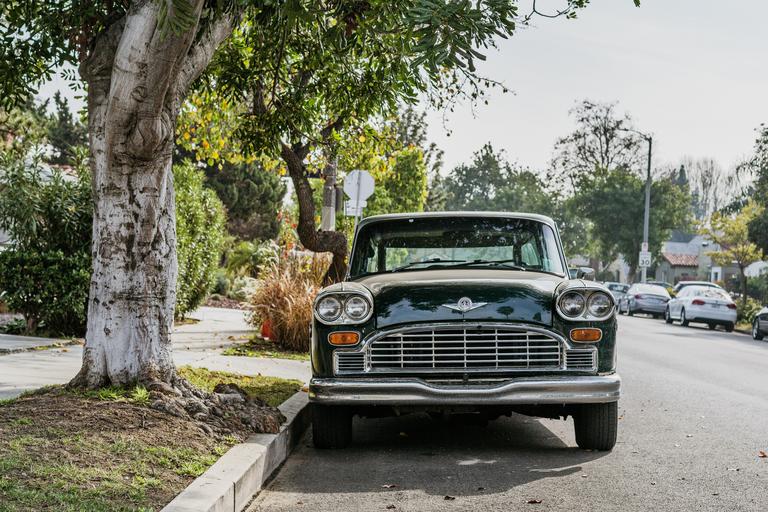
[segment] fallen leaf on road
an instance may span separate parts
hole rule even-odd
[[[527,502],[527,504],[541,504],[542,502],[542,500],[538,499],[529,499]]]
[[[391,510],[396,509],[396,506],[392,504],[386,506],[386,509]]]
[[[758,457],[761,458],[768,458],[768,453],[762,450],[761,449],[758,453]]]
[[[657,485],[656,484],[655,480],[654,482],[653,480],[650,484],[653,486]]]
[[[395,484],[386,484],[381,486],[382,488],[389,489],[395,488],[398,486]]]
[[[728,471],[738,471],[736,472],[740,471],[740,468],[727,468]]]
[[[694,436],[691,434],[687,434],[686,436],[687,438],[691,438]]]
[[[449,501],[451,501],[457,499],[453,496],[447,495],[445,497],[444,495],[444,500]]]
[[[717,493],[712,493],[713,496],[719,496],[719,493],[715,492]]]
[[[485,489],[485,487],[479,487],[478,486],[477,491],[484,491]]]

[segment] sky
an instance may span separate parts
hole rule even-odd
[[[500,43],[498,51],[489,50],[485,64],[478,66],[480,73],[504,83],[512,92],[491,94],[488,105],[477,106],[474,115],[469,105],[458,105],[453,113],[431,112],[428,116],[430,138],[444,150],[447,170],[470,159],[487,141],[506,152],[508,159],[540,170],[550,161],[555,140],[573,131],[574,125],[567,112],[581,99],[604,102],[619,101],[618,110],[632,114],[638,129],[654,134],[654,166],[675,164],[684,156],[713,158],[728,170],[750,154],[759,124],[768,121],[768,40],[765,25],[768,14],[768,1],[744,0],[733,2],[702,0],[643,0],[639,9],[629,0],[592,0],[575,20],[538,18],[535,25]],[[539,10],[564,4],[556,0],[538,1]]]
[[[480,105],[474,110],[468,105],[457,105],[454,113],[428,112],[429,138],[444,150],[445,170],[467,161],[487,142],[506,152],[508,160],[541,170],[550,162],[554,141],[575,128],[567,112],[581,99],[604,102],[619,102],[618,111],[632,114],[638,129],[654,135],[654,166],[677,164],[683,157],[712,158],[728,170],[750,154],[759,124],[768,121],[768,39],[765,32],[768,4],[765,0],[716,1],[710,0],[642,0],[642,7],[636,8],[631,0],[592,0],[576,20],[536,18],[533,27],[525,29],[486,52],[487,61],[477,67],[482,74],[499,81],[510,89],[509,93],[494,92],[488,97],[489,105]],[[40,96],[47,97],[60,88],[70,97],[74,96],[61,79],[45,85]],[[564,0],[539,0],[539,10],[553,9],[564,4]],[[530,5],[530,0],[521,1],[521,13]]]

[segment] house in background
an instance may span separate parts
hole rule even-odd
[[[664,281],[674,284],[682,280],[700,280],[716,282],[727,282],[739,274],[737,265],[719,266],[713,263],[709,253],[718,251],[720,247],[701,235],[682,232],[677,230],[672,232],[670,239],[662,244],[661,253],[661,258],[657,266],[655,276],[656,280]]]

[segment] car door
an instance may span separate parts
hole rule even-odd
[[[680,313],[682,309],[681,304],[685,297],[688,288],[682,288],[677,294],[669,303],[670,313],[670,317],[676,319],[680,319]]]

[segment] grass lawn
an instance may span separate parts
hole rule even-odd
[[[232,445],[241,440],[233,436],[214,436],[205,434],[194,422],[148,408],[149,395],[144,388],[121,389],[111,388],[86,393],[70,392],[54,386],[13,400],[0,401],[0,512],[53,510],[57,511],[157,511],[211,465]],[[251,377],[182,367],[178,372],[198,386],[211,390],[218,382],[233,382],[272,405],[277,405],[300,388],[300,382],[264,377]]]
[[[223,351],[223,355],[246,356],[251,357],[274,358],[308,361],[310,357],[308,352],[289,351],[281,350],[274,343],[255,334],[249,341],[228,348]]]

